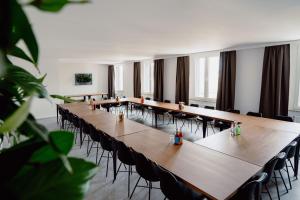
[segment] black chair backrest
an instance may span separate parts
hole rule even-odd
[[[268,177],[265,179],[264,184],[266,184],[270,182],[274,171],[275,166],[277,163],[279,159],[280,155],[278,154],[269,161],[268,162],[264,167],[263,170],[263,172],[267,173]]]
[[[199,107],[199,104],[190,104],[191,107]]]
[[[241,188],[233,199],[246,200],[261,200],[261,196],[262,184],[264,183],[268,176],[266,172],[265,174],[264,171],[261,175],[255,178],[247,183]]]
[[[143,154],[136,152],[132,149],[131,152],[136,166],[136,170],[139,175],[146,180],[151,181],[159,181],[159,178],[157,172],[157,165],[145,157]]]
[[[102,149],[106,150],[107,151],[113,151],[113,142],[112,138],[104,133],[103,133],[99,131],[96,132],[99,134],[100,138],[100,142]]]
[[[262,117],[262,113],[252,112],[250,111],[246,114],[249,116]]]
[[[169,100],[164,100],[164,103],[171,103],[171,101]]]
[[[205,109],[209,109],[214,110],[216,108],[212,106],[204,106]]]
[[[104,97],[103,100],[108,100],[108,98],[106,97]]]
[[[236,113],[236,114],[240,114],[240,110],[230,109],[228,109],[227,112]]]
[[[290,149],[287,155],[287,158],[290,159],[294,157],[296,153],[296,148],[298,144],[297,141],[294,141],[289,144],[290,148]]]
[[[293,122],[293,118],[289,116],[278,115],[273,118],[275,119],[283,121],[292,122]]]
[[[81,120],[81,124],[83,133],[88,134],[90,133],[90,124],[85,121],[82,119]]]
[[[100,138],[99,133],[95,127],[91,124],[89,125],[90,127],[90,134],[89,134],[92,140],[98,142],[100,142],[101,136]]]
[[[177,180],[174,175],[173,175],[169,172],[161,168],[159,168],[160,187],[164,195],[169,199],[175,200],[179,200],[184,199],[184,192],[180,187]]]
[[[123,163],[129,165],[134,165],[134,161],[132,156],[131,149],[124,144],[123,142],[118,141],[114,142],[116,143],[117,149],[118,159]]]
[[[151,100],[151,98],[150,97],[146,97],[145,100]]]
[[[177,180],[175,176],[166,170],[160,167],[158,167],[158,171],[160,182],[160,187],[163,193],[168,199],[173,200],[181,200],[185,199],[198,200],[202,200],[206,198],[201,194],[197,193],[191,189],[186,186],[186,185]]]
[[[287,154],[289,151],[290,147],[288,145],[285,149],[284,147],[284,150],[278,154],[278,160],[275,166],[274,170],[276,170],[283,169],[285,167],[286,157],[287,159]]]

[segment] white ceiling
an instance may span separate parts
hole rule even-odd
[[[40,44],[44,56],[54,56],[63,60],[81,60],[102,63],[116,63],[126,61],[168,56],[176,54],[183,54],[244,46],[262,43],[286,41],[300,39],[300,0],[295,0],[92,0],[90,4],[76,5],[70,5],[57,14],[40,12],[33,8],[26,8]]]

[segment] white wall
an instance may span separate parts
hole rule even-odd
[[[264,48],[256,48],[254,49],[249,49],[241,50],[237,51],[237,63],[236,78],[235,105],[235,109],[241,110],[241,113],[245,113],[249,111],[258,112],[259,108],[260,93],[261,87],[262,70],[263,62]]]
[[[107,65],[90,64],[82,63],[70,63],[60,62],[59,65],[58,70],[58,74],[57,74],[59,82],[59,94],[66,95],[81,94],[92,93],[107,92],[107,87],[108,81],[107,79],[108,75],[107,76],[108,69]],[[75,85],[75,73],[92,73],[92,85]]]

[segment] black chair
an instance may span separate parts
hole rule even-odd
[[[300,134],[298,137],[293,140],[297,142],[296,150],[295,154],[294,159],[299,159],[299,155],[296,155],[296,152],[298,154],[300,147]],[[298,178],[296,174],[296,172],[299,170],[295,168],[295,167],[299,168],[297,167],[299,166],[294,166],[294,176],[295,176],[297,180]]]
[[[140,176],[130,196],[130,200],[131,199],[133,195],[136,188],[137,187],[142,187],[147,188],[149,189],[149,193],[148,198],[150,200],[151,196],[151,189],[161,189],[159,188],[153,187],[152,184],[153,182],[157,182],[159,181],[159,177],[157,173],[157,165],[153,162],[146,158],[143,154],[136,152],[132,149],[131,152],[132,152],[132,156],[134,160],[136,166],[136,170],[137,172]],[[139,182],[141,178],[145,179],[147,183],[147,186],[138,185]]]
[[[72,117],[73,130],[72,131],[75,135],[75,143],[76,145],[77,137],[77,136],[80,130],[80,121],[79,117],[73,114]]]
[[[262,117],[262,113],[254,112],[249,111],[247,114],[249,116]]]
[[[286,116],[278,115],[274,117],[274,119],[283,121],[292,122],[294,121],[292,117],[288,116]]]
[[[198,116],[195,115],[182,113],[183,112],[179,112],[174,114],[176,122],[176,130],[178,126],[177,127],[177,123],[178,119],[182,121],[181,129],[185,124],[185,121],[190,121],[191,123],[191,133],[192,131],[192,121],[193,123],[192,119],[194,119]],[[199,107],[199,105],[197,104],[190,104],[191,107]]]
[[[268,176],[267,177],[263,182],[263,186],[264,185],[267,192],[271,200],[272,200],[272,199],[269,189],[268,184],[272,182],[273,184],[272,179],[272,177],[274,173],[274,169],[276,164],[277,164],[278,160],[283,159],[284,153],[280,153],[274,157],[269,161],[268,162],[264,167],[263,170],[263,172],[267,173]]]
[[[220,121],[216,123],[216,126],[219,127],[220,131],[222,131],[231,127],[231,123],[222,121]],[[240,110],[233,109],[229,109],[225,111],[233,113],[237,114],[240,114]]]
[[[89,135],[92,141],[88,154],[89,156],[92,149],[93,148],[96,148],[96,159],[95,161],[97,165],[98,162],[98,155],[99,149],[101,145],[101,137],[102,136],[98,135],[102,133],[99,133],[97,129],[92,125],[90,123],[90,133]],[[97,144],[96,147],[94,147],[95,142]]]
[[[117,148],[117,154],[118,158],[120,161],[121,162],[118,168],[117,173],[117,174],[120,172],[127,172],[128,174],[128,198],[130,195],[130,176],[133,172],[132,167],[133,165],[134,167],[135,163],[132,156],[131,149],[124,144],[124,143],[119,141],[115,141],[115,144]],[[126,170],[126,164],[129,168],[129,169],[124,171],[120,171],[120,168],[123,163],[124,166]]]
[[[99,165],[102,158],[103,157],[107,159],[106,172],[106,178],[108,174],[109,161],[111,157],[112,159],[113,145],[113,139],[109,136],[104,133],[103,133],[99,131],[98,131],[100,138],[100,143],[103,150],[101,154],[101,156],[99,160],[98,165]],[[107,151],[107,156],[104,156],[104,152]]]
[[[171,101],[169,100],[164,100],[164,103],[171,103]]]
[[[89,144],[91,139],[90,138],[90,127],[91,125],[82,119],[80,119],[80,123],[82,130],[83,138],[82,136],[82,141],[80,141],[80,148],[81,148],[84,141],[87,141],[87,148],[86,150],[87,154],[88,157],[89,153]]]
[[[151,100],[151,98],[149,97],[145,97],[145,100]]]
[[[204,117],[204,116],[200,117],[200,116],[196,118],[197,123],[198,121],[197,126],[197,128],[195,132],[195,134],[200,127],[200,123],[203,123],[203,119],[205,118],[205,119],[207,122],[211,127],[213,131],[213,133],[215,133],[214,126],[214,119],[209,117]],[[206,109],[214,110],[215,108],[212,106],[204,106],[205,110]],[[208,134],[208,128],[206,131],[206,134]]]
[[[290,163],[290,167],[292,167],[294,174],[295,172],[295,170],[293,165],[291,161],[292,158],[297,159],[299,158],[295,158],[296,151],[297,145],[297,141],[294,141],[292,142],[288,145],[290,148],[288,152],[287,151],[287,156],[286,160],[287,158],[285,165],[286,163],[286,171],[288,175],[289,185],[290,185],[290,189],[292,189],[291,180],[290,181],[290,176],[287,163],[288,162]]]
[[[267,179],[268,175],[267,173],[263,172],[258,176],[252,179],[240,188],[237,193],[232,199],[233,200],[261,200],[261,194],[263,182]]]
[[[165,196],[165,199],[176,200],[181,200],[185,199],[194,200],[203,200],[206,198],[201,194],[197,193],[189,188],[184,184],[176,179],[176,177],[172,174],[164,169],[160,167],[158,167],[158,171],[160,182],[160,186],[161,190]]]
[[[280,178],[281,178],[282,181],[286,190],[286,193],[288,193],[288,189],[286,185],[285,181],[282,175],[281,170],[282,170],[286,167],[286,163],[287,155],[290,149],[290,146],[288,146],[284,148],[280,154],[282,154],[280,158],[278,160],[274,168],[273,176],[275,181],[275,184],[277,192],[278,199],[280,199],[280,197],[278,183],[277,179]],[[280,176],[281,177],[277,177],[276,175],[276,171],[278,171]],[[288,175],[289,177],[289,174]]]

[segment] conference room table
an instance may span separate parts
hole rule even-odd
[[[121,121],[113,114],[98,110],[90,110],[86,103],[70,103],[57,106],[64,108],[93,125],[99,130],[109,135],[116,140],[121,141],[138,152],[142,153],[148,158],[171,172],[184,181],[187,185],[204,194],[211,199],[229,199],[248,180],[253,176],[262,170],[263,166],[273,157],[298,136],[300,126],[298,123],[294,123],[230,113],[221,111],[217,111],[200,108],[191,108],[187,106],[182,110],[176,110],[208,117],[229,121],[241,121],[241,135],[237,136],[231,136],[230,130],[225,130],[194,143],[184,140],[183,145],[174,145],[169,134],[133,121],[125,118]],[[112,100],[106,100],[111,103],[138,102],[140,99],[128,98],[115,102]],[[175,109],[175,105],[160,104],[165,109]],[[116,174],[116,154],[115,150],[113,154],[114,166],[114,177]],[[146,106],[154,105],[159,106],[159,103],[145,101]],[[299,159],[295,159],[295,168],[297,169]],[[299,154],[299,148],[296,153]]]
[[[68,95],[65,97],[83,97],[84,102],[85,101],[87,97],[89,99],[93,96],[101,96],[103,100],[104,96],[106,96],[109,94],[105,93],[88,93],[86,94],[80,94]]]

